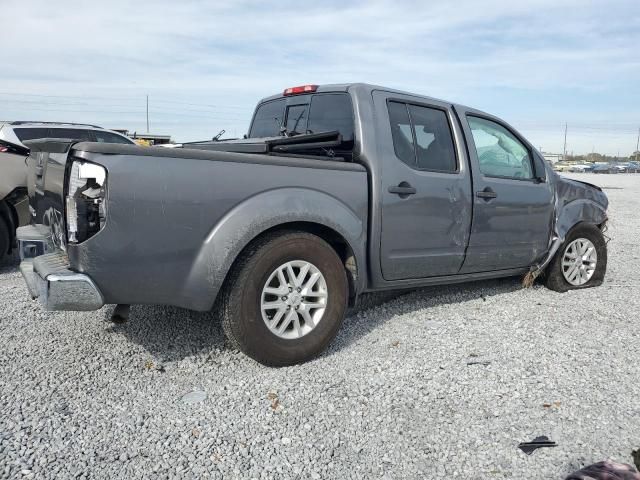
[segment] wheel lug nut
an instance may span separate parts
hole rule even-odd
[[[292,292],[294,290],[292,289],[294,288],[290,287],[288,288],[289,292]]]
[[[297,288],[297,292],[300,293],[301,292],[301,288]]]
[[[287,296],[283,296],[282,299],[284,301],[285,301],[289,298]]]

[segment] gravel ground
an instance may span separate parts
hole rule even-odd
[[[225,347],[221,328],[207,315],[161,307],[133,307],[129,324],[117,326],[105,321],[111,309],[90,313],[46,313],[29,300],[14,260],[0,269],[0,478],[313,478],[425,478],[560,479],[581,466],[609,458],[631,464],[631,450],[640,447],[639,317],[640,307],[640,252],[636,249],[640,227],[640,175],[574,175],[606,187],[611,203],[609,266],[605,286],[561,295],[539,286],[524,290],[517,279],[427,289],[400,296],[383,304],[351,315],[328,353],[305,365],[279,369],[268,369]],[[526,455],[516,446],[539,435],[547,435],[559,445]],[[189,403],[184,394],[203,391],[206,399]]]

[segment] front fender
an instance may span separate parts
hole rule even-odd
[[[293,222],[309,222],[319,224],[334,230],[346,240],[354,253],[358,267],[362,273],[358,275],[358,291],[362,289],[364,278],[366,226],[366,219],[360,216],[345,204],[336,198],[320,191],[298,188],[280,188],[261,193],[244,201],[233,208],[211,229],[193,263],[182,294],[191,299],[196,310],[210,310],[231,266],[243,249],[260,234],[273,227]]]
[[[585,222],[592,224],[599,225],[603,224],[607,219],[606,209],[601,204],[589,199],[578,199],[560,207],[557,218],[556,225],[556,235],[563,241],[569,231],[578,223]]]

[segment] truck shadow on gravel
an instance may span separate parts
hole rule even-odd
[[[13,272],[17,270],[19,266],[19,256],[16,253],[0,258],[0,274],[4,274]]]
[[[232,348],[227,344],[220,322],[214,312],[201,313],[173,307],[155,306],[132,306],[129,320],[125,325],[111,324],[109,331],[122,334],[130,341],[140,345],[159,361],[164,363],[177,361],[196,356],[214,356],[223,349]],[[399,315],[449,304],[456,304],[511,292],[522,289],[520,278],[508,278],[481,282],[380,293],[364,296],[355,308],[350,309],[337,338],[322,356],[329,356],[349,346],[390,320]],[[113,307],[105,310],[105,321],[109,321]]]
[[[417,289],[369,294],[368,298],[362,298],[358,305],[350,311],[336,339],[324,355],[331,355],[349,346],[395,317],[421,310],[429,309],[445,305],[458,304],[508,293],[523,289],[521,277],[512,277],[499,279],[448,285],[429,287]],[[390,338],[389,342],[397,340],[402,341],[402,338]]]

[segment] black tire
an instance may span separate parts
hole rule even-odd
[[[221,308],[223,329],[231,344],[250,357],[264,365],[271,366],[286,366],[304,362],[313,358],[325,350],[336,335],[341,326],[347,306],[348,294],[348,282],[344,266],[340,258],[331,246],[319,237],[303,232],[287,231],[266,235],[251,243],[233,267],[222,293]],[[279,267],[292,260],[301,260],[309,262],[319,269],[325,280],[328,292],[325,311],[317,325],[307,334],[295,339],[282,338],[271,332],[263,320],[260,306],[262,291],[271,274]]]
[[[595,225],[584,223],[580,223],[571,230],[552,261],[549,265],[545,273],[545,285],[550,289],[559,292],[565,292],[569,290],[600,286],[603,282],[606,271],[607,261],[607,249],[605,239],[600,229]],[[584,238],[590,241],[595,247],[597,256],[596,267],[592,276],[585,284],[577,286],[569,283],[564,277],[562,270],[562,258],[568,246],[572,242],[579,238]]]
[[[11,240],[13,236],[11,233],[9,228],[5,219],[0,216],[0,260],[7,254],[8,254],[11,246]]]

